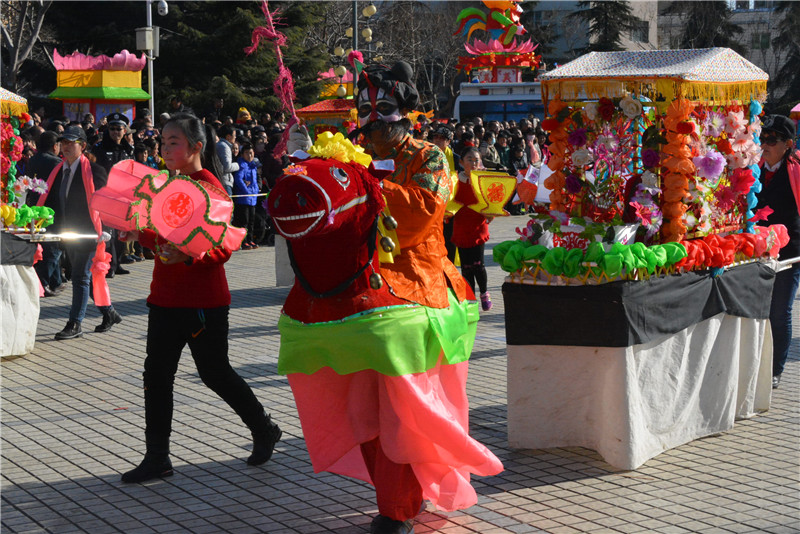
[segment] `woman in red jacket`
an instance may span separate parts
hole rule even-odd
[[[451,240],[458,248],[462,274],[474,292],[477,283],[480,293],[481,308],[487,312],[492,306],[490,296],[487,290],[487,274],[484,262],[485,244],[490,236],[488,227],[489,219],[467,206],[476,204],[478,200],[470,183],[472,170],[483,168],[479,149],[475,147],[469,147],[462,153],[461,162],[464,169],[459,175],[459,181],[454,200],[463,205],[453,218],[453,232]]]
[[[149,308],[146,356],[143,377],[145,394],[146,440],[146,454],[139,466],[122,475],[122,482],[137,483],[173,474],[169,451],[173,403],[173,384],[182,350],[188,343],[200,377],[204,383],[230,405],[252,432],[254,449],[246,463],[257,466],[268,461],[282,432],[266,413],[250,388],[230,365],[228,358],[228,313],[231,300],[224,267],[232,252],[220,247],[209,252],[200,260],[193,259],[149,230],[138,235],[142,245],[158,252],[147,304]],[[209,184],[221,190],[222,186],[212,173],[203,168],[205,135],[202,123],[191,114],[175,114],[166,124],[162,132],[162,155],[168,169]]]

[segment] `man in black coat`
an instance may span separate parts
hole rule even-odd
[[[72,126],[67,128],[60,138],[64,160],[63,165],[46,195],[44,205],[52,208],[55,213],[52,231],[57,233],[72,232],[79,234],[98,234],[90,214],[86,182],[83,175],[83,161],[87,158],[82,154],[87,144],[87,138],[84,130],[79,126]],[[67,324],[63,330],[55,335],[56,341],[82,336],[81,324],[85,316],[88,300],[91,295],[91,265],[97,246],[96,239],[75,239],[61,241],[72,266],[72,303]],[[122,321],[121,317],[112,306],[98,307],[103,315],[103,322],[95,328],[95,332],[107,332],[113,325]],[[107,174],[104,168],[94,162],[90,163],[91,179],[95,191],[107,184]]]
[[[45,298],[54,296],[67,286],[62,282],[60,261],[62,252],[59,244],[54,242],[42,242],[43,259],[35,264],[35,269],[43,286]],[[38,152],[30,159],[27,170],[28,176],[46,181],[54,168],[62,162],[58,155],[60,151],[60,144],[57,133],[53,131],[46,131],[41,134],[38,145]],[[32,198],[36,195],[29,192],[27,198],[27,205],[34,205],[38,198]]]
[[[115,112],[110,114],[106,118],[107,127],[102,141],[94,146],[91,151],[97,159],[97,163],[105,169],[106,173],[110,172],[111,167],[120,161],[133,158],[133,147],[123,139],[128,129],[129,119],[124,114]],[[125,244],[117,239],[117,230],[108,230],[113,237],[107,244],[107,251],[112,254],[111,266],[108,277],[112,277],[116,274],[129,274],[129,270],[122,268],[119,261],[124,255]]]

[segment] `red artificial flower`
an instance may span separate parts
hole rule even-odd
[[[680,121],[677,126],[677,132],[680,134],[689,135],[694,132],[694,123],[687,121]]]
[[[607,122],[612,120],[615,109],[613,101],[605,97],[601,97],[599,101],[598,111],[600,114],[603,120],[607,121]]]
[[[733,171],[730,179],[731,183],[731,188],[735,191],[741,194],[747,194],[750,190],[755,181],[754,177],[751,170],[747,168],[740,168]]]
[[[546,119],[541,122],[541,127],[546,131],[555,131],[560,127],[561,123],[556,119],[550,118],[551,119]]]
[[[749,219],[748,218],[748,222],[756,222],[762,220],[767,220],[770,215],[775,211],[768,206],[766,206],[754,212],[754,216]]]
[[[715,197],[717,198],[717,205],[721,211],[726,212],[730,211],[735,205],[738,194],[730,187],[719,188],[715,193]]]
[[[733,154],[733,149],[731,143],[726,139],[720,139],[716,144],[718,151],[724,154]]]

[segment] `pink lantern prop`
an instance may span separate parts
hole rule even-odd
[[[91,206],[98,211],[104,224],[123,231],[150,229],[191,257],[200,259],[211,249],[222,246],[230,250],[238,249],[246,234],[246,229],[229,226],[233,209],[233,203],[225,192],[207,183],[199,182],[185,176],[169,177],[165,171],[155,174],[151,168],[131,160],[125,160],[112,167],[107,186],[96,192]]]
[[[96,192],[92,199],[92,208],[99,212],[104,225],[123,231],[133,231],[137,230],[135,222],[129,218],[129,210],[132,203],[137,200],[134,196],[134,191],[147,175],[153,175],[154,169],[133,160],[123,160],[112,167],[109,173],[107,185]],[[169,178],[167,171],[161,171],[153,179],[158,186],[162,186]]]

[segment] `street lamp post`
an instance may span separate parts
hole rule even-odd
[[[164,16],[168,14],[168,3],[164,0],[146,0],[146,27],[142,28],[137,28],[136,32],[137,44],[137,48],[144,51],[147,58],[148,78],[149,107],[152,119],[155,123],[154,94],[153,61],[157,55],[159,35],[158,28],[154,28],[152,24],[152,4],[156,2],[159,15]]]

